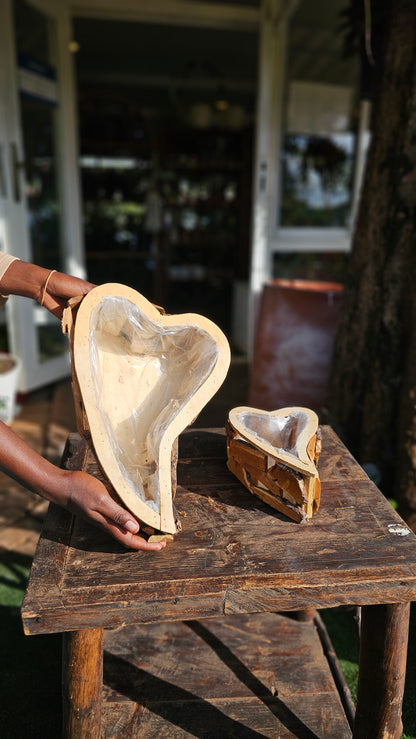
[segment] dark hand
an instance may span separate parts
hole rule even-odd
[[[66,509],[110,533],[116,539],[126,547],[138,550],[159,551],[165,547],[166,542],[149,542],[138,534],[140,526],[136,519],[125,509],[114,501],[103,484],[91,475],[80,471],[66,472],[68,476],[68,484],[63,487],[68,489],[68,497],[62,504]]]

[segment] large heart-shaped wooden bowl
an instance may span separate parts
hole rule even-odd
[[[297,521],[302,521],[310,517],[319,509],[320,483],[316,465],[319,457],[320,445],[318,418],[315,412],[307,408],[297,407],[283,408],[270,412],[248,407],[238,407],[230,410],[227,428],[227,436],[228,466],[250,491],[275,508]]]
[[[176,459],[173,453],[175,443],[180,433],[191,424],[225,379],[230,361],[230,352],[227,339],[218,327],[208,319],[197,314],[164,315],[142,295],[129,287],[118,284],[106,284],[93,289],[78,306],[73,333],[73,366],[95,451],[102,467],[113,487],[127,507],[145,524],[161,532],[175,533],[177,529],[174,516],[172,479],[176,480]]]

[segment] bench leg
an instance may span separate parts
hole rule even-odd
[[[315,618],[316,612],[316,608],[312,607],[309,607],[304,609],[295,611],[294,616],[295,620],[302,622],[307,622],[311,621]]]
[[[103,628],[95,628],[72,632],[67,632],[63,636],[63,739],[100,739],[102,691],[103,667]]]
[[[359,676],[356,714],[353,735],[354,739],[399,739],[402,732],[401,714],[406,672],[410,604],[394,604],[390,605],[373,605],[362,607]]]

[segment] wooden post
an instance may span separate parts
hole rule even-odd
[[[103,628],[95,628],[72,632],[67,632],[63,636],[63,739],[100,739],[103,666]]]
[[[361,629],[360,664],[356,714],[353,735],[354,739],[399,739],[402,732],[401,713],[406,671],[410,603],[403,604],[375,605],[362,607]]]
[[[316,612],[316,608],[312,607],[308,607],[301,610],[294,611],[294,617],[297,621],[302,622],[307,622],[311,621],[315,618]]]

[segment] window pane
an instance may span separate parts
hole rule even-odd
[[[346,9],[343,0],[330,2],[300,0],[291,21],[289,36],[286,103],[284,113],[285,131],[282,142],[281,177],[281,207],[277,225],[285,227],[348,227],[351,209],[353,174],[356,140],[358,66],[355,58],[345,56],[343,32],[341,28],[342,11]]]
[[[22,0],[16,0],[14,4],[21,119],[24,150],[27,212],[32,262],[49,269],[63,270],[63,245],[61,229],[61,206],[58,182],[57,121],[59,102],[57,91],[56,69],[52,52],[55,31],[54,24],[41,12]],[[67,352],[67,339],[63,335],[59,321],[42,307],[34,306],[39,358],[41,362]]]
[[[281,226],[347,227],[351,205],[351,191],[354,150],[354,137],[351,133],[322,135],[289,134],[285,137],[283,153]]]

